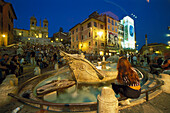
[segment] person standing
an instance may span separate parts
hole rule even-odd
[[[35,56],[35,51],[33,49],[30,54],[31,56],[31,64],[35,66],[36,65]]]

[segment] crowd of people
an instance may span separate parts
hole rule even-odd
[[[63,58],[60,56],[59,51],[60,50],[66,51],[67,53],[74,54],[80,54],[80,51],[72,51],[69,49],[63,46],[46,45],[36,44],[19,44],[21,45],[14,46],[10,48],[7,48],[4,50],[1,49],[1,51],[4,51],[7,53],[2,54],[2,52],[0,54],[0,79],[1,83],[2,81],[5,77],[3,73],[5,73],[5,75],[11,74],[15,74],[16,76],[20,76],[23,72],[23,66],[26,65],[38,66],[41,68],[39,69],[47,68],[50,64],[50,66],[55,64],[58,63],[60,67],[64,65],[63,62]],[[114,53],[111,55],[104,55],[105,59],[109,59],[109,57],[114,57],[110,60],[117,62],[119,58],[119,57],[123,56],[126,57],[133,67],[134,66],[146,66],[150,67],[152,73],[154,72],[154,68],[161,68],[161,70],[170,70],[170,59],[169,61],[170,56],[169,54],[165,54],[164,57],[158,55],[152,54],[141,55],[139,54],[118,54]],[[85,58],[91,62],[103,61],[102,60],[102,56],[95,54],[86,54],[84,51]]]

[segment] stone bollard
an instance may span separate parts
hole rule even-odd
[[[98,106],[98,113],[118,113],[118,101],[116,97],[115,98],[115,94],[114,92],[111,88],[107,87],[103,87],[101,91],[101,92],[100,96],[99,94],[97,98]]]
[[[1,85],[0,83],[0,90],[1,88],[0,95],[0,109],[3,105],[4,106],[8,104],[12,101],[13,101],[13,98],[8,96],[8,92],[9,93],[17,94],[18,92],[18,78],[14,75],[16,74],[10,74],[9,76],[8,74],[2,83]]]
[[[34,71],[34,75],[40,75],[41,73],[41,69],[39,67],[35,67]]]
[[[59,67],[57,62],[54,67],[54,69],[58,71]]]

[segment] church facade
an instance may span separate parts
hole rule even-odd
[[[47,39],[48,37],[48,20],[46,19],[43,20],[43,24],[41,25],[41,21],[40,19],[40,24],[38,27],[37,24],[37,20],[33,15],[30,19],[30,28],[29,30],[14,28],[14,34],[15,38],[20,37],[28,37],[39,38],[43,38]]]

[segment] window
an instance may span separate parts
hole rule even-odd
[[[3,11],[3,9],[1,5],[0,6],[0,13],[4,12]]]
[[[94,21],[94,26],[97,27],[97,23],[95,22]]]
[[[104,43],[100,43],[102,44],[100,45],[104,47]]]
[[[78,28],[77,27],[76,32],[78,32]]]
[[[117,33],[117,28],[115,30]]]
[[[74,49],[74,46],[73,47]]]
[[[83,27],[81,27],[82,32],[83,31]]]
[[[34,25],[34,22],[32,22],[32,25]]]
[[[82,36],[82,41],[83,39],[83,34]]]
[[[11,22],[13,23],[13,18],[11,18]]]
[[[112,31],[114,31],[114,27],[112,27]]]
[[[74,30],[73,29],[72,34],[74,34]]]
[[[115,22],[115,26],[117,26],[117,22]]]
[[[103,29],[103,25],[100,25],[100,28]]]
[[[110,25],[108,25],[108,29],[110,29]]]
[[[89,42],[89,47],[91,44],[91,42]]]
[[[112,25],[114,25],[114,21],[112,19]]]
[[[110,18],[108,18],[108,23],[110,23]]]
[[[8,13],[9,18],[11,18],[11,15],[9,10]]]
[[[91,37],[91,33],[89,31],[89,37]]]
[[[10,32],[11,29],[9,23],[8,25],[8,29]]]
[[[97,46],[97,42],[95,42],[95,46]]]
[[[95,54],[97,54],[97,51],[95,51]]]
[[[91,23],[90,21],[87,25],[88,28],[91,27]]]
[[[74,36],[72,39],[73,43],[74,41]]]
[[[78,49],[78,44],[77,47]]]
[[[45,27],[48,27],[46,26],[48,25],[44,24]]]
[[[78,41],[78,34],[76,37],[76,41]]]

